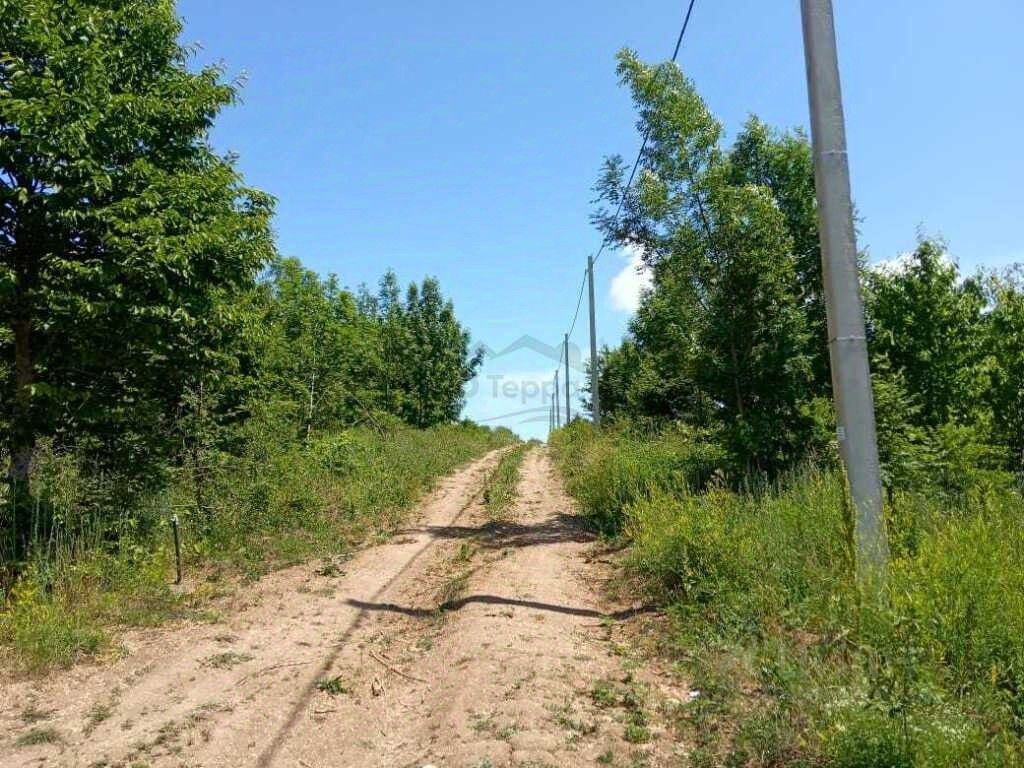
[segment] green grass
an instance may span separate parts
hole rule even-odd
[[[526,452],[530,448],[529,444],[524,443],[515,446],[506,452],[502,457],[489,480],[484,492],[484,500],[485,508],[489,518],[493,520],[502,520],[506,518],[516,495],[521,466]]]
[[[698,698],[677,708],[675,725],[693,745],[691,765],[768,766],[796,765],[844,768],[950,768],[1024,765],[1024,501],[1009,482],[982,483],[955,500],[933,493],[897,493],[888,512],[893,561],[882,595],[862,598],[853,582],[842,479],[836,473],[808,469],[771,488],[743,494],[712,485],[699,492],[678,478],[645,480],[640,491],[631,471],[653,450],[628,434],[610,430],[599,438],[580,426],[555,434],[554,447],[571,487],[583,496],[582,507],[599,522],[612,519],[630,545],[624,565],[647,598],[663,605],[670,620],[662,649],[680,662]],[[612,690],[606,685],[591,691],[596,702],[612,699]],[[598,475],[604,476],[597,489],[579,490]],[[674,463],[661,456],[658,470]],[[694,451],[683,446],[681,462]],[[655,452],[667,451],[664,440]]]
[[[89,709],[87,716],[88,725],[94,727],[109,719],[113,713],[112,705],[102,702],[98,702]]]
[[[317,681],[316,686],[317,690],[324,692],[331,696],[336,696],[349,693],[349,690],[340,675],[334,677],[321,679]]]
[[[470,577],[472,576],[472,569],[460,571],[452,575],[442,584],[437,597],[438,611],[442,613],[449,610],[453,609],[464,594],[468,586]]]
[[[256,578],[274,569],[322,557],[333,565],[317,571],[328,577],[340,572],[332,563],[371,539],[389,536],[432,483],[475,456],[511,442],[512,434],[468,425],[443,426],[425,430],[396,427],[381,435],[365,427],[318,437],[307,446],[283,440],[253,422],[240,452],[210,456],[200,494],[192,473],[174,474],[164,491],[138,500],[123,529],[100,531],[98,521],[109,521],[110,491],[79,475],[69,457],[40,454],[37,495],[57,524],[52,535],[37,544],[32,558],[14,583],[0,584],[0,662],[34,674],[110,650],[120,627],[156,624],[181,615],[203,618],[207,599],[225,591],[224,575]],[[191,585],[184,593],[173,588],[174,554],[168,521],[173,511],[179,515],[185,574]]]
[[[58,743],[62,740],[60,735],[53,727],[43,727],[39,728],[35,728],[23,734],[16,739],[15,746],[20,747],[27,747],[48,744]]]
[[[657,493],[678,493],[695,486],[702,486],[712,479],[720,465],[725,464],[725,453],[702,435],[682,427],[657,435],[628,436],[623,428],[614,424],[606,425],[603,432],[607,439],[597,440],[590,423],[580,421],[554,434],[552,444],[559,459],[568,490],[578,501],[583,513],[600,532],[613,535],[620,532],[625,520],[623,511],[634,501],[650,497]]]

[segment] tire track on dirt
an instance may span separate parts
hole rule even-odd
[[[595,542],[577,518],[545,451],[535,448],[524,460],[517,498],[508,520],[489,521],[482,506],[471,506],[462,524],[444,526],[431,534],[449,543],[431,551],[435,561],[417,581],[402,582],[392,599],[358,605],[381,616],[376,634],[360,637],[362,660],[351,655],[343,672],[351,690],[332,699],[325,718],[301,721],[280,750],[281,765],[399,768],[481,768],[555,768],[601,764],[599,758],[617,765],[654,766],[665,748],[654,729],[636,727],[646,744],[632,743],[625,737],[642,704],[618,649],[611,641],[611,624],[637,614],[636,609],[610,612],[602,600],[604,572],[588,558]],[[371,695],[374,678],[383,681],[382,695]],[[376,663],[381,658],[404,675],[393,674]],[[619,705],[630,695],[635,695],[633,711]],[[457,596],[447,586],[459,580]]]
[[[82,667],[38,681],[21,683],[0,694],[0,723],[11,736],[0,738],[0,754],[14,766],[148,766],[335,768],[564,768],[599,765],[668,766],[673,743],[656,724],[657,705],[612,634],[640,609],[611,610],[603,599],[607,569],[593,561],[594,539],[580,524],[545,449],[531,449],[524,458],[516,499],[506,519],[490,520],[480,498],[502,452],[495,452],[442,481],[422,506],[416,523],[396,534],[390,542],[360,552],[344,566],[346,573],[332,582],[309,565],[272,574],[238,595],[239,603],[220,624],[175,626],[129,636],[132,655],[105,667]],[[16,736],[29,727],[17,719],[29,698],[54,709],[47,717],[64,735],[63,743],[11,749]],[[89,713],[107,701],[110,715],[97,723]]]

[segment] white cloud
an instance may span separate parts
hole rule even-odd
[[[872,264],[868,265],[868,269],[879,274],[892,277],[905,274],[909,269],[915,260],[914,252],[910,251],[906,251],[893,258],[880,260]],[[942,258],[942,262],[947,265],[952,265],[953,262],[948,253],[943,253]]]
[[[652,277],[649,269],[644,266],[641,256],[641,249],[633,244],[624,248],[622,253],[627,262],[623,269],[613,278],[610,288],[610,295],[612,304],[615,309],[625,312],[634,313],[639,307],[643,294],[652,287]]]

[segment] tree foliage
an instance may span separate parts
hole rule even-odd
[[[4,387],[10,479],[27,481],[36,440],[54,434],[89,451],[101,465],[127,472],[171,451],[169,424],[181,407],[181,392],[200,379],[222,376],[236,364],[223,350],[237,328],[233,297],[249,288],[273,249],[269,229],[272,201],[267,195],[245,186],[232,161],[213,152],[207,134],[217,112],[234,101],[237,92],[217,68],[189,69],[189,52],[176,41],[182,29],[171,2],[155,0],[86,1],[27,0],[3,3],[0,13],[0,136],[0,320],[10,336],[4,350],[10,372]]]
[[[786,464],[805,437],[810,426],[800,407],[812,387],[814,362],[807,308],[814,294],[799,291],[798,267],[810,269],[795,257],[794,227],[805,251],[811,251],[796,193],[788,188],[808,181],[788,166],[783,151],[799,156],[790,137],[775,140],[759,123],[751,122],[731,153],[720,146],[722,129],[692,85],[674,65],[646,66],[627,50],[619,56],[619,76],[630,89],[640,115],[639,129],[648,136],[636,185],[626,191],[622,158],[609,158],[596,189],[606,204],[621,207],[620,218],[602,208],[595,220],[610,240],[639,247],[653,275],[653,289],[644,299],[630,330],[637,350],[648,356],[648,366],[665,382],[663,402],[653,410],[718,423],[738,462],[748,469],[771,472]],[[614,404],[623,400],[610,390],[607,401]],[[790,201],[786,210],[778,200]]]
[[[250,452],[267,439],[308,446],[314,435],[366,423],[381,431],[400,421],[423,428],[455,421],[463,406],[463,388],[480,363],[452,306],[432,277],[401,292],[396,275],[387,272],[378,295],[347,290],[334,275],[323,278],[294,260],[278,257],[271,230],[273,199],[245,184],[232,157],[216,153],[208,135],[220,111],[237,100],[238,90],[219,67],[195,68],[191,51],[178,41],[183,27],[171,0],[0,0],[0,456],[9,482],[0,494],[0,555],[24,556],[30,538],[53,523],[37,493],[32,463],[40,450],[70,458],[86,476],[103,477],[111,516],[130,521],[138,496],[161,486],[176,472],[189,476],[196,508],[205,511],[208,481],[234,452]]]
[[[914,424],[933,427],[947,422],[968,420],[983,386],[980,363],[984,355],[983,310],[987,301],[980,281],[973,279],[960,282],[958,267],[948,258],[944,245],[937,241],[923,239],[914,252],[891,268],[868,270],[866,274],[867,300],[871,329],[871,350],[876,360],[884,362],[885,369],[899,372],[921,406],[912,415]]]
[[[989,280],[989,303],[991,309],[986,318],[984,339],[985,363],[988,374],[987,386],[982,395],[984,403],[991,411],[995,440],[1009,448],[1014,464],[1024,471],[1024,271],[1019,267],[1002,277],[994,276]]]
[[[438,280],[428,277],[420,284],[410,283],[403,298],[396,275],[389,271],[383,277],[376,297],[363,288],[358,294],[341,287],[336,275],[323,279],[293,259],[282,259],[273,266],[259,290],[262,370],[257,385],[264,401],[278,402],[300,436],[364,422],[376,425],[390,417],[421,428],[456,421],[463,406],[463,385],[472,378],[479,364],[479,353],[471,353],[469,333],[457,320],[452,302],[444,298]]]
[[[639,116],[638,129],[648,136],[634,186],[626,189],[625,164],[618,156],[607,159],[596,186],[602,206],[594,221],[610,241],[639,248],[653,279],[622,345],[600,354],[601,402],[606,413],[655,423],[684,422],[716,432],[727,447],[736,473],[776,473],[815,454],[834,455],[827,335],[812,157],[806,135],[775,131],[752,116],[728,149],[721,146],[722,129],[687,78],[672,64],[647,66],[626,50],[619,55],[619,75],[632,94]],[[1024,310],[1020,274],[963,276],[940,240],[922,238],[914,253],[863,273],[881,454],[890,483],[918,483],[940,478],[945,487],[960,488],[969,473],[1002,467],[1024,468]]]

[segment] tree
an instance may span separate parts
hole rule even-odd
[[[814,165],[810,143],[802,130],[779,132],[752,116],[737,137],[730,154],[733,183],[758,185],[769,190],[783,215],[792,241],[792,257],[796,280],[794,285],[798,304],[806,314],[809,333],[807,354],[811,361],[816,395],[826,396],[830,393],[831,379],[827,340],[826,310],[823,292],[822,265],[815,187]]]
[[[298,436],[307,441],[313,433],[342,428],[367,420],[377,424],[376,414],[386,414],[412,425],[424,427],[455,421],[463,407],[463,386],[475,373],[480,357],[469,353],[469,335],[456,318],[453,304],[444,298],[435,278],[411,284],[402,298],[397,277],[390,271],[383,276],[378,297],[371,297],[364,288],[356,295],[340,287],[337,276],[323,279],[293,258],[276,261],[259,290],[263,333],[261,352],[262,366],[257,389],[259,398],[276,403]]]
[[[706,413],[724,426],[729,446],[742,468],[773,472],[793,461],[811,426],[800,408],[810,393],[811,365],[807,316],[801,302],[789,223],[771,188],[751,181],[753,161],[740,168],[720,146],[721,128],[693,87],[674,64],[647,67],[629,50],[619,54],[619,75],[631,91],[640,115],[639,127],[648,137],[636,186],[626,190],[622,158],[609,158],[596,188],[607,205],[621,207],[620,217],[604,208],[594,218],[609,240],[638,246],[653,274],[653,288],[644,300],[631,330],[639,348],[653,356],[654,366],[678,384],[672,389],[686,401],[673,403],[672,411]]]
[[[413,282],[408,288],[404,304],[400,307],[389,293],[383,304],[390,308],[384,323],[385,348],[392,363],[390,370],[391,388],[398,395],[399,413],[406,422],[417,427],[425,427],[457,420],[464,404],[464,386],[475,374],[482,361],[482,351],[470,352],[470,334],[457,320],[452,302],[443,298],[438,280],[427,277],[420,286]],[[390,281],[385,277],[385,285],[390,287]]]
[[[352,293],[340,287],[338,278],[332,275],[323,280],[314,272],[303,267],[296,258],[278,260],[268,274],[262,291],[261,316],[264,329],[259,396],[282,405],[297,435],[307,441],[313,432],[340,428],[372,417],[371,411],[382,407],[381,389],[383,374],[379,351],[380,332],[376,317],[366,313]]]
[[[988,357],[989,385],[983,397],[991,410],[996,438],[1009,448],[1017,471],[1024,471],[1024,268],[1019,266],[1004,277],[994,277],[989,281],[990,311],[986,319],[984,346]]]
[[[965,423],[971,420],[985,386],[981,367],[986,345],[983,316],[986,301],[982,284],[974,278],[961,282],[957,266],[947,255],[945,245],[937,240],[922,239],[913,253],[886,268],[869,270],[866,279],[871,352],[878,367],[901,375],[908,391],[920,402],[913,423],[926,427],[936,427],[951,421]]]
[[[36,441],[45,434],[88,448],[100,462],[144,470],[149,459],[171,451],[168,424],[178,410],[187,387],[221,366],[233,323],[232,297],[247,290],[273,251],[269,225],[271,198],[244,185],[230,157],[220,157],[211,149],[207,135],[219,110],[235,101],[236,87],[223,81],[220,68],[189,69],[190,52],[177,42],[182,28],[171,0],[21,0],[0,3],[0,230],[0,324],[9,331],[12,343],[2,346],[12,373],[3,386],[10,427],[5,447],[9,454],[8,481],[21,486],[29,480]]]
[[[642,352],[634,338],[626,338],[617,348],[604,347],[599,353],[600,373],[598,384],[600,388],[602,413],[610,417],[647,417],[657,422],[684,417],[683,413],[675,409],[676,405],[686,399],[678,393],[668,394],[673,385],[662,378],[652,356]],[[583,389],[589,395],[592,389],[590,367]],[[688,387],[685,381],[679,381],[680,388]],[[592,407],[589,398],[585,405],[588,410]]]

